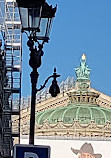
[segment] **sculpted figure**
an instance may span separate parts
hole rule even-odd
[[[90,74],[90,70],[86,64],[86,58],[85,54],[83,54],[81,59],[80,66],[76,68],[75,69],[76,75],[78,80],[79,79],[89,79]]]

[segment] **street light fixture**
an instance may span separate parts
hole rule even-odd
[[[24,1],[18,0],[17,1],[18,5],[21,19],[22,25],[22,31],[29,31],[30,35],[30,39],[31,37],[36,43],[38,40],[42,40],[44,42],[48,42],[51,28],[53,20],[54,16],[55,18],[55,14],[57,7],[57,6],[53,8],[46,3],[45,0],[36,0],[30,1],[22,0]]]
[[[42,7],[45,2],[45,0],[18,0],[16,1],[17,3],[19,8],[20,16],[22,24],[22,29],[25,30],[29,31],[32,30],[37,30],[39,29],[41,17]]]
[[[52,97],[56,97],[59,92],[60,94],[60,90],[56,80],[57,77],[60,77],[60,75],[57,75],[56,70],[55,68],[52,76],[50,76],[46,79],[44,84],[38,90],[37,87],[37,82],[39,74],[38,74],[37,70],[41,65],[41,57],[42,57],[44,53],[42,49],[44,43],[49,41],[49,37],[53,19],[55,16],[55,14],[57,6],[54,8],[53,8],[46,3],[45,0],[17,0],[18,5],[19,9],[20,16],[22,24],[22,32],[25,32],[27,35],[29,39],[27,43],[28,46],[30,51],[31,51],[30,55],[29,64],[30,65],[32,69],[31,76],[32,89],[31,102],[31,108],[30,123],[30,127],[29,144],[34,144],[34,140],[35,120],[35,111],[36,97],[36,93],[44,88],[46,84],[50,78],[53,78],[52,84],[49,90],[49,94],[50,93]],[[36,44],[38,44],[38,49],[36,45]]]

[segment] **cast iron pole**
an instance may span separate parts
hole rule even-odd
[[[35,112],[36,98],[36,87],[38,78],[38,74],[37,69],[33,69],[33,71],[32,71],[30,76],[31,76],[32,90],[31,102],[31,106],[30,121],[30,131],[29,140],[29,144],[33,144],[34,146],[34,140],[35,126]]]

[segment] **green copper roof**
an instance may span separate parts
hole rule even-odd
[[[36,116],[36,123],[39,124],[43,124],[46,119],[50,124],[55,124],[59,121],[61,121],[65,124],[72,124],[73,122],[78,120],[80,124],[88,124],[92,121],[90,120],[94,120],[96,124],[100,125],[104,125],[107,121],[111,122],[111,111],[110,109],[106,109],[95,105],[96,106],[86,105],[88,106],[81,104],[83,105],[73,105],[75,104],[64,107],[61,107],[54,109],[47,110],[43,112],[37,113]]]
[[[79,121],[80,124],[90,124],[91,121],[93,121],[98,125],[103,125],[107,123],[107,122],[111,122],[111,110],[109,109],[104,108],[97,105],[96,100],[99,96],[99,94],[94,92],[91,92],[89,88],[89,83],[87,83],[91,80],[89,78],[90,74],[90,70],[86,64],[86,57],[83,53],[81,60],[80,66],[79,67],[74,70],[76,70],[77,82],[77,86],[75,90],[76,91],[70,92],[68,93],[69,99],[69,105],[68,105],[64,107],[60,107],[55,109],[51,109],[40,112],[36,114],[36,123],[40,125],[42,125],[46,120],[50,123],[48,124],[55,124],[59,121],[61,121],[65,124],[71,124],[75,121]]]

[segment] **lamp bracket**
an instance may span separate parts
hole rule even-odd
[[[50,78],[52,78],[56,79],[56,78],[61,76],[59,75],[57,75],[55,71],[55,68],[54,71],[53,75],[49,76],[45,81],[43,85],[40,85],[42,86],[38,89],[36,89],[36,92],[41,91],[46,85]]]

